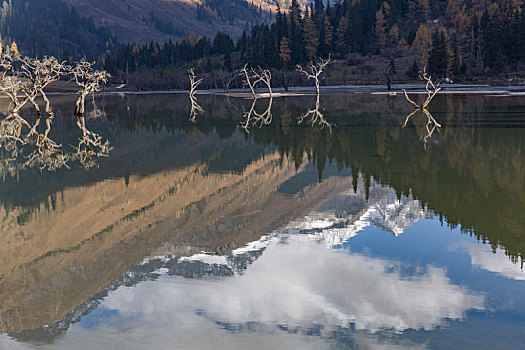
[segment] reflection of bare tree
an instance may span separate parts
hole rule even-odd
[[[255,106],[257,101],[256,97],[253,101],[251,107],[249,111],[244,111],[243,116],[243,120],[240,124],[241,128],[243,128],[248,134],[251,127],[261,127],[264,125],[269,125],[272,121],[272,116],[271,111],[273,100],[270,96],[267,107],[263,113],[259,113],[255,110]]]
[[[6,117],[0,117],[0,150],[2,154],[0,161],[0,171],[5,174],[29,168],[36,167],[40,169],[55,170],[62,167],[67,167],[70,160],[79,159],[84,166],[89,167],[94,165],[89,162],[95,156],[106,156],[110,150],[109,141],[103,142],[100,136],[86,130],[83,114],[85,107],[85,97],[99,90],[100,84],[107,81],[109,75],[104,71],[97,71],[93,69],[93,64],[82,61],[73,67],[65,65],[53,57],[45,57],[41,59],[36,59],[6,52],[2,53],[0,49],[0,93],[8,97],[11,102],[11,108]],[[47,96],[45,90],[51,83],[59,80],[68,75],[73,77],[80,89],[75,112],[82,122],[77,123],[82,132],[82,136],[76,153],[67,153],[62,150],[62,146],[50,138],[51,127],[54,116],[50,101]],[[36,114],[35,119],[23,117],[19,114],[21,109],[28,103],[32,105]],[[46,117],[43,117],[37,99],[38,95],[44,100]],[[45,129],[40,131],[41,118],[45,118]],[[95,114],[99,113],[94,103]]]
[[[328,127],[331,133],[333,124],[329,123],[324,117],[320,110],[320,97],[321,96],[317,95],[315,109],[309,109],[307,113],[304,114],[298,118],[298,124],[303,123],[306,119],[312,127],[317,126],[321,128]]]
[[[82,116],[77,116],[77,125],[80,129],[82,133],[82,137],[79,140],[74,157],[79,160],[82,165],[86,168],[90,168],[96,165],[94,161],[94,157],[107,157],[111,149],[108,139],[104,143],[102,136],[87,129],[85,123],[85,118]]]
[[[92,110],[86,114],[87,119],[103,119],[107,117],[105,110],[98,107],[95,100],[95,96],[93,93],[92,98]]]
[[[438,85],[434,84],[431,79],[431,76],[427,75],[425,66],[423,71],[423,75],[419,78],[426,81],[426,86],[427,96],[423,104],[419,105],[410,98],[407,93],[405,89],[403,89],[404,95],[406,99],[410,104],[414,106],[414,110],[407,116],[403,124],[403,128],[407,126],[408,121],[419,111],[423,112],[427,119],[426,127],[426,134],[421,137],[421,138],[424,143],[425,150],[428,141],[436,130],[440,131],[441,124],[437,122],[426,108],[434,97],[441,89]]]
[[[440,131],[441,126],[433,117],[428,110],[422,108],[421,110],[427,119],[427,122],[425,126],[426,132],[420,139],[424,142],[424,146],[426,150],[428,141],[429,141],[435,131]],[[403,124],[403,128],[405,127],[410,119],[420,111],[420,109],[416,109],[408,115],[405,120]]]
[[[196,122],[196,118],[198,114],[199,113],[203,113],[204,111],[202,107],[197,103],[197,100],[195,96],[194,95],[190,95],[191,109],[190,114],[190,118],[189,120],[194,123]]]

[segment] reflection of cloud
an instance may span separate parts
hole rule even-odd
[[[164,278],[154,283],[144,283],[133,289],[122,289],[110,295],[104,305],[126,314],[138,314],[147,319],[158,318],[161,313],[168,323],[186,322],[179,316],[185,311],[192,313],[198,312],[214,322],[237,325],[253,323],[276,324],[296,329],[303,329],[322,324],[324,331],[332,331],[340,327],[346,328],[353,324],[355,328],[374,332],[386,328],[398,331],[409,329],[431,329],[441,324],[444,318],[461,319],[466,310],[483,308],[483,297],[470,294],[465,288],[452,285],[441,268],[428,267],[426,274],[413,277],[401,277],[401,263],[330,250],[320,249],[315,242],[304,242],[300,244],[279,245],[269,248],[261,258],[254,263],[245,276],[219,280],[195,280],[175,278]]]
[[[514,264],[504,252],[500,248],[493,254],[492,249],[489,245],[470,242],[463,242],[461,245],[471,257],[472,265],[486,270],[492,272],[494,272],[505,277],[517,280],[525,280],[525,271],[522,270],[518,264]]]

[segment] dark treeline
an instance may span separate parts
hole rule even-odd
[[[463,78],[508,72],[519,71],[525,56],[525,14],[522,3],[508,0],[462,2],[458,0],[441,1],[435,0],[396,0],[340,1],[332,4],[317,0],[304,9],[294,0],[288,11],[277,10],[274,23],[255,25],[236,41],[220,31],[213,40],[191,35],[177,43],[152,43],[145,45],[123,44],[116,55],[106,57],[106,68],[112,73],[157,69],[177,69],[191,62],[202,72],[237,69],[246,63],[250,65],[276,69],[293,69],[296,65],[321,57],[348,58],[350,54],[375,55],[394,60],[410,56],[413,71],[421,70],[423,66],[428,66],[431,73],[438,77]],[[348,65],[352,65],[352,59],[347,59]]]

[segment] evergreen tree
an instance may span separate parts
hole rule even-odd
[[[429,71],[432,75],[440,77],[447,77],[447,69],[449,65],[449,52],[446,32],[446,28],[440,28],[433,36],[432,44],[432,48],[429,56],[428,65]]]
[[[317,49],[319,45],[319,41],[317,33],[317,29],[313,21],[310,17],[306,17],[304,25],[302,38],[306,56],[307,60],[313,60],[317,55]]]
[[[335,35],[335,44],[338,56],[341,57],[347,52],[347,39],[348,23],[348,19],[344,16],[340,19]]]
[[[325,15],[323,19],[323,24],[321,29],[320,42],[319,52],[319,56],[323,57],[327,57],[332,52],[333,46],[333,27],[327,15]]]

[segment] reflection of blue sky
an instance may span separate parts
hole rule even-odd
[[[90,329],[99,326],[103,320],[111,316],[115,316],[118,314],[118,310],[108,308],[104,306],[100,306],[95,309],[82,318],[82,322],[80,324],[82,327]]]
[[[420,219],[398,236],[356,220],[360,230],[346,229],[349,240],[332,248],[325,243],[334,241],[328,234],[340,234],[316,216],[309,216],[303,225],[316,228],[300,235],[297,230],[279,231],[286,239],[270,238],[264,252],[242,275],[219,278],[190,279],[177,276],[164,276],[155,281],[142,282],[135,287],[122,287],[110,293],[100,306],[53,344],[41,349],[173,348],[190,349],[257,348],[319,349],[333,347],[388,349],[421,348],[463,348],[467,345],[498,348],[498,344],[490,335],[497,334],[514,344],[519,343],[525,321],[525,301],[522,294],[524,284],[523,273],[499,251],[494,255],[488,246],[460,233],[459,229],[450,230],[433,219]],[[227,259],[195,256],[202,261],[221,264]],[[0,336],[0,349],[8,340]],[[262,240],[251,245],[257,247],[266,242]],[[331,222],[335,221],[332,216],[325,216]]]

